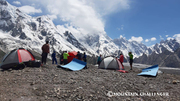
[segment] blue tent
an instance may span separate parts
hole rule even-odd
[[[58,67],[69,69],[73,71],[75,71],[83,69],[85,67],[87,63],[80,60],[74,58],[71,62],[66,65],[60,66],[62,65],[58,65]]]
[[[158,65],[156,65],[149,67],[141,70],[143,71],[137,75],[143,75],[156,76],[159,68]]]

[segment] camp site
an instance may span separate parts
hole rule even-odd
[[[0,101],[180,101],[180,14],[180,0],[0,0]]]
[[[144,101],[153,99],[158,100],[168,99],[173,100],[179,98],[179,94],[178,90],[180,89],[179,84],[180,76],[179,69],[171,70],[162,68],[156,65],[151,67],[150,65],[136,64],[133,65],[133,70],[130,70],[129,63],[124,63],[124,66],[119,62],[117,58],[110,56],[105,57],[101,62],[99,68],[96,64],[86,63],[80,60],[76,59],[76,56],[71,53],[78,53],[76,52],[69,52],[70,57],[69,63],[65,65],[56,64],[52,64],[52,60],[49,59],[47,65],[41,66],[40,65],[38,60],[41,56],[36,53],[26,49],[22,48],[18,49],[15,49],[8,53],[3,55],[5,56],[3,58],[4,62],[1,62],[0,80],[1,87],[1,100],[10,100],[14,101],[25,100],[35,101],[40,100],[87,100],[118,100],[123,99],[127,100]],[[87,65],[88,69],[83,69],[85,65]],[[11,63],[10,59],[15,59]],[[155,68],[155,71],[151,68]]]

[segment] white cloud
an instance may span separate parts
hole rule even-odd
[[[180,34],[177,34],[173,35],[173,37],[167,37],[167,40],[174,40],[174,39],[178,42],[180,43]]]
[[[164,40],[164,38],[160,35],[159,35],[161,40]]]
[[[125,35],[120,35],[120,38],[126,39],[127,38],[123,36]]]
[[[167,40],[173,40],[175,38],[169,37],[168,36]]]
[[[156,39],[157,38],[153,37],[149,40],[154,41],[156,41]]]
[[[176,34],[173,36],[176,40],[176,41],[180,43],[180,34]]]
[[[124,25],[120,25],[122,26],[121,27],[116,29],[120,30],[123,30],[124,29]]]
[[[25,13],[28,14],[42,13],[41,9],[37,9],[32,6],[30,6],[26,5],[26,6],[19,7],[20,10]]]
[[[104,16],[105,15],[116,12],[123,10],[129,9],[130,7],[130,0],[84,0],[84,2],[92,7],[100,14]]]
[[[121,28],[117,28],[117,30],[121,30]]]
[[[146,39],[145,42],[149,42],[149,39]]]
[[[166,35],[167,38],[169,35]]]
[[[124,29],[124,25],[120,25],[122,26],[121,27],[116,29],[120,30],[123,30]]]
[[[21,5],[21,2],[17,1],[13,1],[13,4],[20,5]]]
[[[50,0],[44,0],[49,3],[47,5],[48,10],[51,14],[56,15],[62,19],[63,21],[71,23],[71,25],[76,26],[74,27],[82,28],[88,31],[90,32],[88,33],[104,32],[104,22],[103,22],[101,17],[99,17],[97,12],[91,7],[87,5],[85,5],[82,1],[78,0],[68,1],[70,0],[61,0],[53,2]]]
[[[55,15],[46,15],[52,20],[58,19],[57,18],[57,16]]]
[[[124,28],[124,25],[121,25],[121,30],[125,29]]]
[[[144,40],[143,39],[142,37],[136,37],[132,36],[130,40],[129,38],[129,41],[136,41],[140,43]]]
[[[123,10],[129,9],[130,8],[129,3],[130,3],[129,0],[88,0],[54,0],[52,3],[52,0],[42,0],[44,1],[36,0],[26,0],[32,3],[37,3],[44,8],[46,8],[46,10],[49,14],[50,15],[56,15],[61,20],[67,22],[71,25],[72,25],[76,28],[80,28],[88,32],[88,34],[97,33],[102,32],[100,33],[105,33],[104,29],[105,25],[105,21],[103,20],[103,16],[111,13],[116,12]],[[121,30],[124,28],[120,28]]]

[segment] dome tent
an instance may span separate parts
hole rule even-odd
[[[119,70],[123,70],[124,68],[117,58],[111,57],[112,56],[108,57],[107,57],[102,60],[99,66],[100,69],[108,69]]]
[[[26,50],[23,48],[18,48],[20,49],[15,49],[5,55],[4,58],[3,58],[1,63],[2,63],[0,67],[1,68],[6,70],[11,68],[14,69],[18,69],[22,67],[23,68],[26,66],[24,65],[29,65],[29,63],[33,61],[34,62],[35,62],[35,58],[32,53],[28,50]],[[40,64],[39,62],[38,64]]]
[[[68,63],[72,61],[74,57],[75,58],[76,58],[77,52],[75,51],[71,51],[73,52],[68,52],[69,56],[68,57]]]

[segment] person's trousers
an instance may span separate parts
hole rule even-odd
[[[65,66],[68,62],[68,60],[67,59],[63,59],[64,64]]]
[[[42,53],[42,59],[41,60],[42,64],[46,64],[47,57],[48,53]]]
[[[57,65],[57,60],[54,56],[52,59],[52,64],[54,64],[54,61]]]

